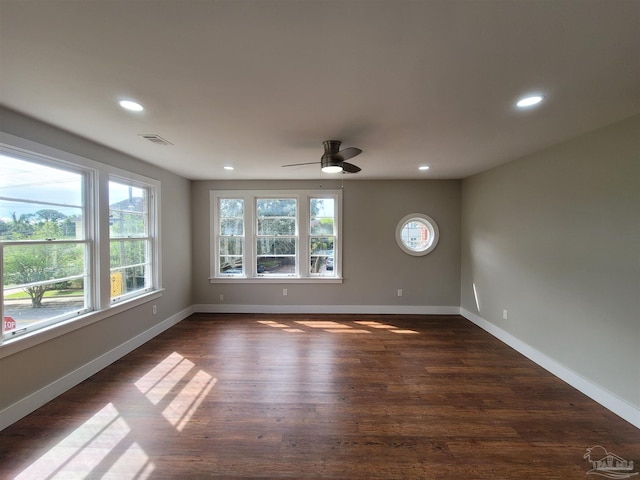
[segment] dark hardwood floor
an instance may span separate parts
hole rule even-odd
[[[592,466],[583,456],[588,447],[600,445],[640,467],[640,431],[459,316],[337,315],[194,315],[187,319],[0,433],[0,478],[41,479],[57,478],[176,479],[196,478],[305,479],[585,479]]]

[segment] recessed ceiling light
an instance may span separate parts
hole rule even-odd
[[[143,106],[137,102],[129,100],[121,100],[120,102],[119,100],[119,105],[123,108],[130,111],[136,112],[140,112],[144,110]]]
[[[429,170],[430,168],[430,167],[426,165],[421,165],[423,166],[419,166],[419,170],[424,171]]]
[[[230,171],[234,170],[234,167],[232,166],[224,166],[223,168],[226,170]]]
[[[543,101],[544,97],[541,95],[530,95],[520,99],[515,105],[519,108],[526,108],[531,107],[537,105]]]

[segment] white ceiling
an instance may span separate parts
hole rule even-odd
[[[351,161],[363,169],[349,178],[462,178],[640,112],[640,0],[470,1],[214,1],[0,0],[0,104],[193,179],[298,179],[327,178],[316,165],[281,169],[282,164],[319,161],[324,140],[333,138],[365,151]],[[541,92],[547,99],[538,109],[517,112],[513,102],[528,92]],[[140,114],[127,113],[116,104],[120,98],[134,98],[147,108]],[[138,136],[150,132],[173,142],[173,146],[158,146]],[[420,164],[431,165],[429,172],[417,172]],[[223,165],[234,165],[234,172],[224,171]]]

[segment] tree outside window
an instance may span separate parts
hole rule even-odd
[[[86,177],[82,173],[9,156],[1,156],[0,181],[0,241],[2,252],[3,315],[13,321],[7,324],[16,329],[47,323],[54,319],[67,317],[89,309],[85,288],[85,280],[88,274],[87,247],[84,232],[84,205],[82,193]]]

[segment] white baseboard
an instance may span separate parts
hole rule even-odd
[[[217,304],[197,304],[193,306],[193,311],[199,313],[249,313],[290,314],[394,314],[417,315],[459,315],[461,309],[457,306],[417,306],[395,305],[249,305]]]
[[[592,382],[543,353],[500,328],[466,309],[460,308],[461,315],[528,358],[543,368],[633,425],[640,429],[640,409],[621,399],[600,386]]]
[[[149,329],[64,376],[6,408],[0,411],[0,431],[29,414],[53,399],[70,389],[145,343],[189,316],[194,312],[193,307],[188,307]]]

